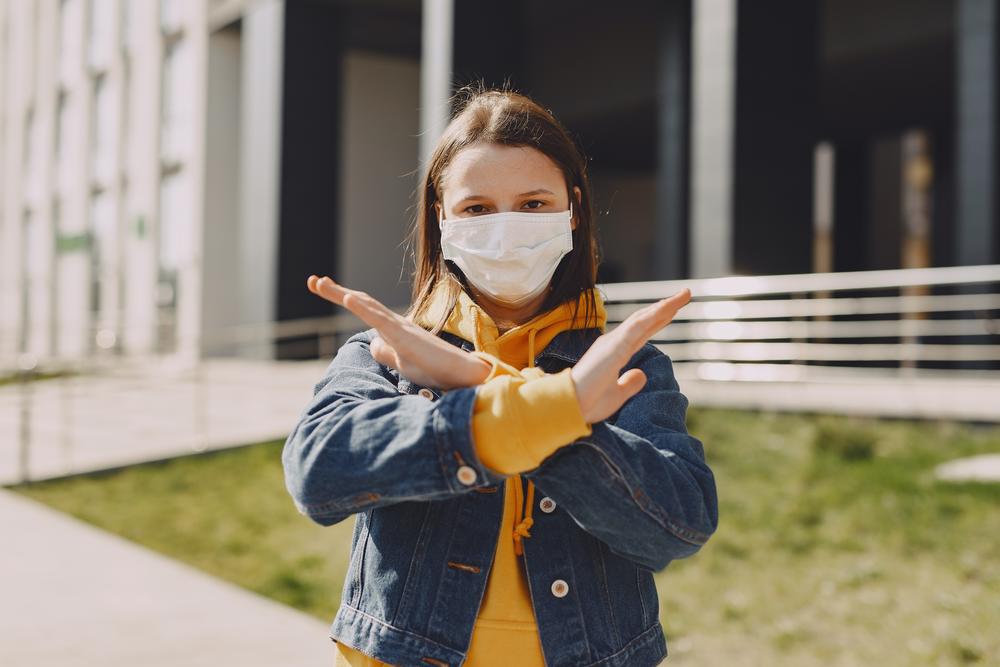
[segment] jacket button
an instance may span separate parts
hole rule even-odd
[[[548,497],[544,497],[540,502],[539,506],[541,510],[546,513],[551,513],[555,509],[556,505],[555,501]]]
[[[418,394],[423,397],[429,400],[434,400],[434,396],[433,392],[429,389],[425,387],[419,389]]]
[[[462,484],[469,485],[473,484],[476,481],[477,475],[476,471],[471,467],[467,465],[461,465],[457,471],[457,477]]]
[[[556,579],[551,586],[551,591],[554,596],[561,598],[566,596],[568,592],[568,583],[561,579]]]

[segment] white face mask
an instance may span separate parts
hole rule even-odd
[[[441,231],[441,244],[444,258],[455,262],[472,285],[499,303],[514,308],[527,304],[546,289],[562,257],[572,250],[572,202],[568,211],[538,213],[514,211],[497,213],[466,218],[439,220]]]

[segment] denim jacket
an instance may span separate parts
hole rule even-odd
[[[333,358],[281,452],[286,486],[298,511],[322,526],[331,526],[355,514],[349,564],[339,607],[329,636],[389,664],[404,666],[460,666],[464,661],[499,537],[505,477],[484,466],[476,456],[470,424],[477,387],[447,390],[419,386],[373,359],[369,347],[375,328],[352,335]],[[685,430],[686,397],[680,392],[667,355],[647,342],[620,372],[639,367],[648,378],[642,390],[606,420],[592,424],[592,433],[561,448],[523,476],[536,484],[533,538],[523,543],[525,568],[546,664],[550,667],[653,667],[668,654],[653,573],[698,551],[717,527],[717,491],[701,442]],[[534,359],[537,366],[551,374],[575,364],[601,332],[597,328],[561,331]],[[468,351],[473,344],[446,331],[438,336]]]

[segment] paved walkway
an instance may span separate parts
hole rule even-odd
[[[0,582],[0,665],[7,667],[177,667],[238,667],[331,666],[334,660],[327,624],[291,608],[214,577],[10,491],[0,490]]]
[[[920,419],[944,419],[1000,423],[1000,378],[997,373],[960,376],[931,371],[914,372],[906,377],[894,371],[799,367],[763,365],[757,368],[744,366],[743,372],[757,375],[744,378],[728,364],[677,364],[676,374],[682,391],[694,405],[761,410],[774,410]]]
[[[0,485],[9,485],[27,479],[38,480],[285,437],[312,396],[313,387],[330,361],[280,362],[223,359],[206,362],[197,374],[164,366],[125,366],[97,376],[74,377],[0,386]]]
[[[228,666],[257,667],[332,665],[333,657],[328,624],[9,491],[0,489],[0,665],[7,667]],[[25,386],[0,386],[0,485],[22,481],[24,473],[37,480],[285,437],[307,403],[328,362],[265,362],[221,360],[206,364],[198,376],[161,366],[123,367],[102,376],[39,381]]]

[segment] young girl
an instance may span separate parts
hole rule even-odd
[[[462,89],[462,104],[437,145],[425,174],[414,233],[417,263],[411,308],[401,317],[365,293],[313,275],[308,280],[309,290],[350,310],[371,327],[345,341],[314,389],[314,396],[287,439],[282,456],[287,488],[299,511],[325,527],[356,514],[342,601],[330,628],[338,665],[573,667],[654,666],[667,655],[653,573],[697,551],[717,528],[717,490],[700,441],[685,431],[686,399],[679,391],[669,358],[649,342],[691,297],[687,290],[641,308],[607,334],[603,299],[595,287],[597,261],[590,187],[585,160],[554,116],[529,98],[508,90],[483,90]]]

